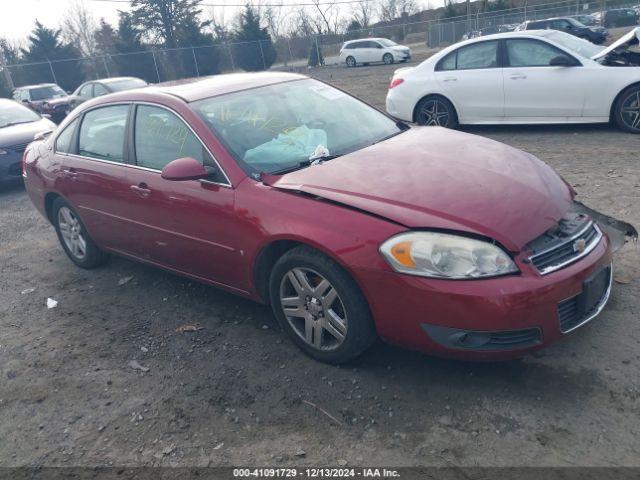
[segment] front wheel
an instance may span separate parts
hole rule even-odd
[[[376,332],[368,304],[358,287],[348,274],[335,262],[318,251],[305,246],[301,246],[293,249],[283,255],[276,263],[270,277],[270,300],[276,318],[295,344],[306,353],[317,360],[335,364],[346,362],[358,356],[376,340]]]
[[[348,56],[346,59],[346,65],[349,67],[355,67],[356,65],[356,61],[354,57],[352,56]]]
[[[79,267],[89,269],[98,267],[104,264],[108,259],[108,254],[100,250],[92,240],[78,215],[68,203],[59,197],[54,201],[52,209],[52,219],[60,242],[67,256]]]
[[[386,65],[390,65],[394,63],[394,59],[392,54],[388,53],[385,53],[383,56],[383,61]]]
[[[455,128],[458,124],[457,115],[453,106],[449,101],[444,98],[437,96],[425,97],[420,101],[416,109],[415,121],[420,125],[431,126],[439,126],[447,128]]]
[[[638,134],[640,133],[640,85],[636,85],[628,88],[622,92],[617,101],[614,110],[614,120],[621,129],[631,133]]]

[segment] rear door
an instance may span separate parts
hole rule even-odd
[[[61,192],[78,213],[93,239],[101,246],[129,253],[132,251],[134,242],[130,236],[129,225],[127,221],[129,186],[125,178],[123,166],[126,162],[125,139],[130,104],[118,104],[95,108],[87,112],[63,131],[56,140],[56,153],[60,156],[62,181]]]
[[[461,121],[471,122],[503,118],[504,112],[504,96],[499,41],[493,40],[474,43],[460,48],[451,53],[438,62],[434,73],[436,80],[443,90],[456,106]]]
[[[586,68],[580,65],[579,61],[564,51],[542,40],[526,38],[506,39],[506,64],[503,70],[505,95],[505,117],[526,119],[548,117],[582,117],[589,76]],[[577,66],[550,66],[551,60],[558,56],[567,56]]]
[[[240,274],[234,236],[236,219],[234,212],[234,190],[209,151],[186,123],[174,112],[163,107],[151,105],[137,105],[131,142],[136,165],[127,169],[129,215],[141,239],[137,254],[148,261],[209,280],[231,285],[239,283]],[[212,168],[214,172],[209,181],[169,181],[161,177],[161,170],[171,161],[183,157],[191,157]]]

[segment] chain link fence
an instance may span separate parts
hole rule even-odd
[[[88,58],[80,58],[0,66],[1,73],[0,78],[11,88],[29,84],[46,83],[57,83],[67,90],[72,90],[85,81],[100,78],[119,76],[133,76],[141,78],[150,83],[158,83],[186,78],[241,71],[246,59],[250,59],[254,69],[300,70],[305,68],[312,49],[322,53],[326,64],[337,64],[340,47],[347,40],[371,37],[385,37],[408,45],[425,44],[432,49],[457,42],[471,32],[493,27],[519,24],[525,21],[554,17],[601,12],[606,8],[618,8],[636,6],[640,0],[610,0],[605,4],[603,0],[567,0],[560,2],[540,4],[490,12],[470,12],[466,15],[451,18],[419,22],[396,22],[341,34],[321,35],[310,37],[276,38],[273,42],[265,41],[230,43],[169,49],[150,49],[138,52],[109,54]]]

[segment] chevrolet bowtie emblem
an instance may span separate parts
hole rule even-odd
[[[586,241],[583,239],[579,239],[574,242],[573,247],[574,251],[578,253],[582,252],[585,250],[586,246]]]

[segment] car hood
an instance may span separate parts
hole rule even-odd
[[[635,41],[640,42],[640,27],[636,27],[623,36],[615,42],[595,55],[590,58],[593,60],[597,60],[603,58],[611,52],[625,45],[629,46]]]
[[[37,121],[0,128],[0,148],[26,144],[31,142],[36,134],[46,131],[51,131],[55,129],[56,125],[48,119],[43,118],[43,119]]]
[[[341,204],[382,217],[410,228],[431,228],[464,231],[494,239],[511,251],[519,251],[529,242],[556,224],[570,208],[572,195],[569,187],[550,167],[529,154],[488,139],[437,127],[415,127],[390,139],[333,160],[280,176],[266,175],[263,181],[275,188],[303,193]]]

